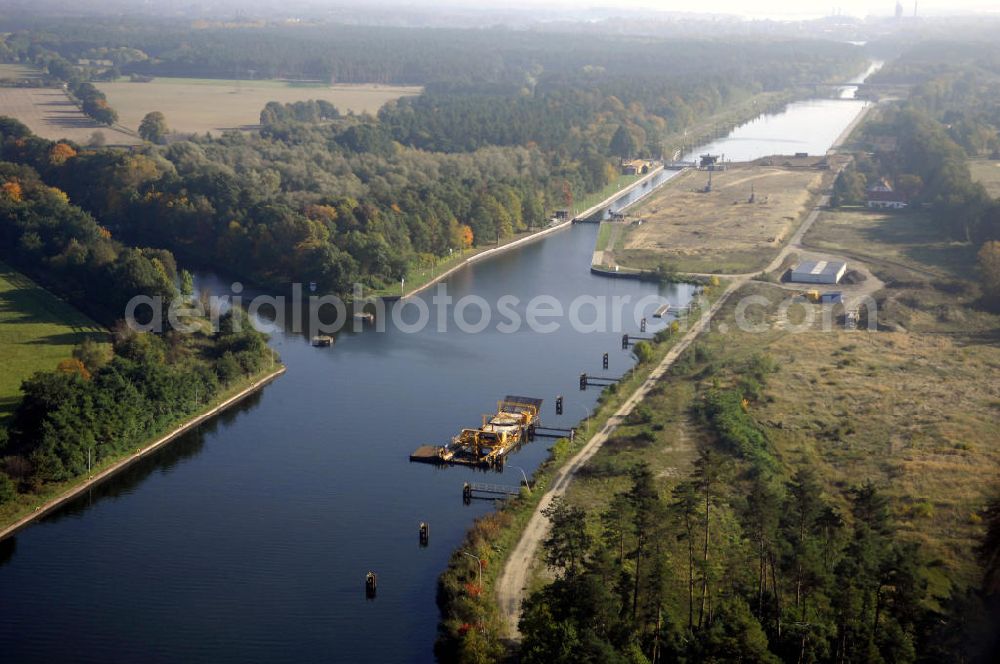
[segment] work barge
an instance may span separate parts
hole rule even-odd
[[[505,457],[523,443],[534,439],[536,435],[552,436],[556,433],[573,435],[569,430],[552,430],[541,427],[539,421],[542,399],[515,395],[509,395],[498,402],[496,414],[483,415],[481,427],[463,429],[447,445],[422,445],[410,455],[410,461],[443,465],[447,464],[464,465],[485,468],[502,468]]]

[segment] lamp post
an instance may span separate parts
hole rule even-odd
[[[482,592],[483,585],[482,580],[482,560],[478,557],[468,552],[462,551],[462,554],[476,560],[479,565],[479,591]],[[480,606],[480,627],[483,634],[486,635],[486,628],[484,619],[482,606]]]
[[[578,403],[578,405],[586,411],[585,427],[589,432],[589,420],[591,416],[591,409]]]
[[[479,586],[482,590],[482,560],[478,557],[472,554],[465,551],[460,552],[466,556],[472,558],[476,560],[479,566]]]
[[[524,480],[524,482],[530,494],[531,492],[531,488],[525,470],[521,467],[512,464],[508,464],[508,466],[515,469],[520,471]]]

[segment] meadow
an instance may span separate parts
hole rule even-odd
[[[876,270],[904,269],[942,278],[975,279],[975,249],[970,243],[952,240],[927,213],[909,211],[893,213],[858,209],[825,210],[803,239],[804,246],[833,251],[856,257],[871,263]]]
[[[85,115],[67,96],[60,88],[28,88],[0,87],[0,115],[13,117],[27,126],[38,136],[51,140],[67,139],[82,145],[87,145],[96,131],[104,135],[107,145],[132,145],[141,144],[141,140],[117,129],[103,125]]]
[[[116,110],[123,125],[135,131],[148,111],[163,112],[170,130],[182,133],[217,133],[229,129],[250,129],[257,128],[261,111],[270,100],[285,103],[314,99],[329,101],[342,112],[375,113],[387,102],[405,96],[420,95],[422,88],[375,85],[331,85],[270,80],[257,81],[185,78],[156,78],[149,82],[134,82],[123,79],[115,82],[96,84],[106,94],[109,104]]]
[[[20,386],[22,381],[38,371],[53,371],[60,361],[71,357],[73,348],[87,338],[105,340],[107,335],[105,330],[78,311],[39,286],[25,276],[0,262],[0,364],[4,368],[0,373],[0,423],[10,415],[20,398]]]

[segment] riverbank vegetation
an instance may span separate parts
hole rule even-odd
[[[0,434],[0,503],[19,503],[45,492],[48,484],[65,482],[84,475],[92,466],[116,459],[173,424],[196,413],[225,389],[273,364],[274,358],[263,337],[249,325],[241,311],[222,314],[218,331],[201,321],[180,319],[195,329],[189,334],[165,321],[159,334],[137,332],[121,321],[132,298],[145,297],[152,304],[136,316],[141,323],[166,314],[171,304],[188,296],[189,275],[179,273],[170,251],[123,245],[89,214],[71,203],[64,192],[44,183],[31,167],[0,162],[0,258],[26,273],[112,329],[113,348],[103,341],[104,334],[44,336],[37,343],[79,344],[57,363],[35,366],[36,372],[21,383],[21,396]],[[32,137],[20,123],[5,121],[0,126],[4,149],[40,149],[49,166],[58,166],[77,157],[76,149],[65,143],[51,143]],[[4,326],[28,324],[40,299],[29,291],[11,301],[12,310]],[[24,353],[18,339],[6,338],[0,349],[5,369],[17,370]],[[66,305],[51,310],[68,325],[87,327]]]
[[[562,466],[578,452],[596,432],[601,430],[626,399],[646,380],[651,369],[657,365],[682,335],[681,325],[672,325],[656,334],[653,342],[641,342],[634,348],[638,362],[622,381],[603,390],[592,413],[577,429],[573,441],[561,439],[552,446],[549,456],[531,477],[531,491],[522,491],[519,497],[506,501],[500,509],[477,520],[463,543],[453,554],[448,567],[439,579],[437,601],[442,616],[436,650],[437,658],[447,662],[481,662],[496,661],[504,656],[507,646],[507,633],[495,602],[496,582],[510,554],[537,505]],[[724,283],[703,288],[702,308],[708,308],[724,291]],[[482,582],[479,586],[477,563],[462,555],[461,551],[470,551],[484,560]],[[700,310],[696,307],[693,315],[697,316]]]

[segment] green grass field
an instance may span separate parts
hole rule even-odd
[[[71,357],[73,348],[88,337],[103,340],[107,338],[106,331],[77,310],[54,296],[23,275],[0,263],[0,364],[4,368],[0,375],[0,423],[10,415],[20,397],[20,383],[37,371],[54,370],[61,360]]]
[[[595,251],[603,251],[609,248],[608,245],[612,235],[613,227],[610,222],[601,222],[595,247]]]
[[[591,193],[580,199],[573,202],[573,212],[574,216],[580,213],[610,197],[620,190],[630,185],[645,176],[643,175],[620,175],[599,191]]]
[[[942,226],[925,213],[916,212],[888,213],[861,209],[825,211],[803,239],[805,245],[831,251],[845,251],[849,254],[871,262],[877,274],[880,264],[901,267],[941,277],[975,279],[975,248],[971,243],[952,240]]]

